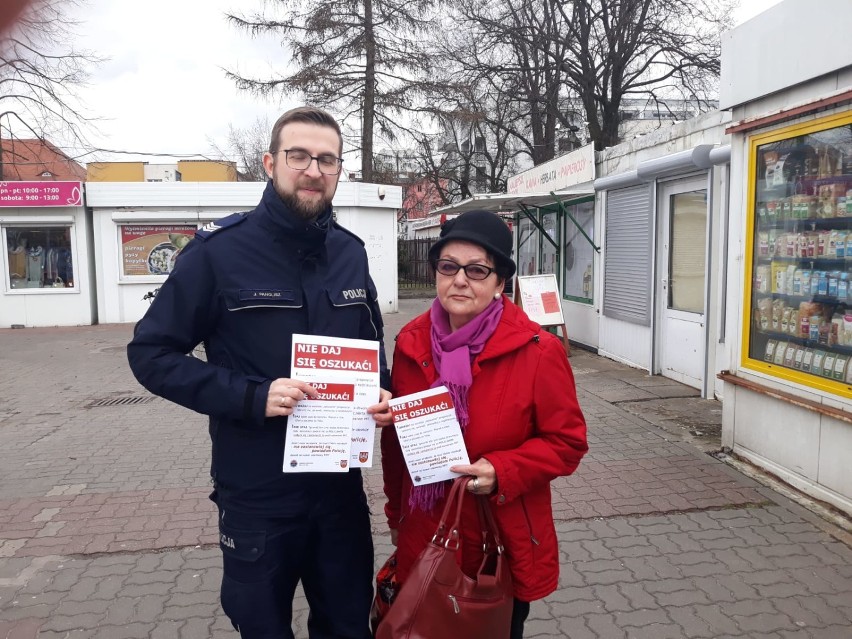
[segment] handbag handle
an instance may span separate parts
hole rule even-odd
[[[483,528],[482,532],[483,538],[483,552],[488,553],[488,533],[490,532],[494,540],[496,550],[498,554],[502,554],[504,547],[502,544],[499,532],[488,497],[484,495],[477,495],[477,501],[480,518],[480,523]]]
[[[431,542],[449,549],[457,550],[459,546],[461,513],[467,485],[473,479],[467,475],[454,480],[447,499],[436,531]],[[504,547],[501,540],[499,531],[487,496],[476,496],[480,517],[483,539],[483,550],[487,553],[488,543],[488,532],[493,537],[497,554],[502,554]],[[448,533],[445,538],[448,520],[455,504],[455,516]]]
[[[464,496],[467,484],[473,479],[468,476],[463,476],[454,480],[448,496],[437,528],[432,540],[433,543],[453,550],[457,550],[459,543],[459,533],[461,514]],[[454,504],[455,502],[455,516],[449,532],[445,538],[445,533],[447,529],[447,522]],[[454,542],[454,547],[449,546]]]

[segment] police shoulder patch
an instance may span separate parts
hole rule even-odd
[[[333,223],[334,228],[342,231],[356,240],[363,246],[365,245],[365,242],[357,235],[348,229],[344,227],[335,221]]]
[[[247,213],[236,213],[206,224],[195,232],[195,238],[205,241],[214,234],[225,229],[233,227],[246,219]]]

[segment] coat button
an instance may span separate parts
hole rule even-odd
[[[422,364],[423,367],[428,367],[429,363],[428,361],[423,361]]]
[[[498,503],[501,504],[505,503],[506,499],[506,496],[503,494],[501,494],[498,499]]]

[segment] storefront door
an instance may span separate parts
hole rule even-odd
[[[705,314],[707,255],[707,201],[706,178],[700,177],[662,184],[659,188],[658,289],[657,349],[660,374],[696,388],[701,388],[704,373],[706,354]]]

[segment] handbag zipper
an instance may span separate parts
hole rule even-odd
[[[451,594],[447,596],[449,597],[449,598],[452,602],[455,614],[459,614],[460,613],[460,609],[457,602],[456,597]]]
[[[484,604],[496,602],[501,600],[501,596],[485,599],[465,597],[463,596],[459,597],[449,593],[448,597],[451,601],[453,605],[454,611],[456,614],[460,614],[461,610],[459,602],[471,604],[471,605]]]

